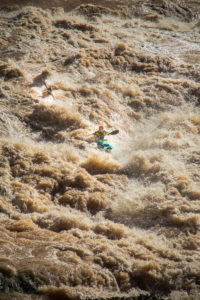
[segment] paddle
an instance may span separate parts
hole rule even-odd
[[[119,133],[119,130],[115,130],[111,132],[106,135],[115,135]],[[93,133],[89,135],[94,135],[96,133]]]
[[[111,132],[107,135],[115,135],[119,133],[119,130],[115,130]]]
[[[45,81],[44,83],[46,88],[48,92],[53,98],[55,101],[55,98],[52,92],[52,88],[51,87],[47,87],[47,85]]]

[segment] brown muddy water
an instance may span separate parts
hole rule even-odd
[[[38,1],[1,1],[0,8],[0,211],[0,299],[13,300],[116,299],[155,300],[159,299],[174,300],[200,300],[200,170],[200,116],[199,112],[200,94],[200,42],[199,1],[159,1],[92,1],[85,2],[55,1],[50,2]],[[107,137],[114,149],[110,152],[98,149],[93,134],[100,124],[108,131],[119,129],[119,134]],[[53,96],[47,93],[45,84],[53,88]]]

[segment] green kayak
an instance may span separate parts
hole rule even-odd
[[[108,150],[112,150],[112,146],[109,144],[107,140],[99,140],[98,139],[97,144],[99,148],[104,148]]]

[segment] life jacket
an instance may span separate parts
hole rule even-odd
[[[97,139],[103,140],[105,136],[107,133],[105,130],[101,131],[99,130],[95,132],[94,135],[95,135],[99,138]]]

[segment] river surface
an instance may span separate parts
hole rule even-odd
[[[200,159],[200,40],[199,1],[93,1],[52,1],[50,6],[46,1],[9,1],[0,2],[0,225],[0,300],[126,299],[143,300],[200,300],[200,173],[199,169]],[[106,136],[113,149],[109,152],[98,148],[93,134],[100,125],[109,133],[118,129],[119,134]],[[47,87],[52,87],[52,93],[48,93]]]

